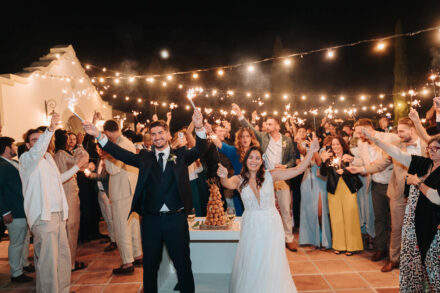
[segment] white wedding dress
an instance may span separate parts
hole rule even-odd
[[[242,216],[240,240],[238,245],[231,276],[230,293],[276,293],[286,293],[297,292],[295,285],[292,278],[285,250],[285,237],[281,217],[275,205],[274,189],[272,177],[269,171],[265,171],[265,179],[260,190],[260,204],[249,185],[247,185],[241,192],[241,196],[245,209]]]

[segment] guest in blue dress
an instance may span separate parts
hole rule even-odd
[[[332,245],[331,232],[329,217],[328,203],[327,198],[326,181],[319,177],[319,167],[321,163],[321,160],[318,154],[315,154],[309,166],[305,172],[303,178],[301,185],[301,192],[302,196],[301,201],[300,225],[299,234],[299,245],[312,245],[318,248],[325,248],[330,249]]]

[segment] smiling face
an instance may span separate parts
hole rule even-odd
[[[165,130],[162,126],[157,126],[150,129],[150,133],[153,145],[154,145],[156,149],[160,151],[164,149],[168,146],[169,132]]]
[[[261,166],[263,162],[262,157],[260,152],[256,150],[253,150],[249,155],[249,156],[246,162],[246,165],[249,171],[253,172],[257,172]]]
[[[340,143],[338,139],[334,138],[332,141],[332,149],[335,154],[340,156],[343,153],[343,149],[341,144]]]
[[[397,128],[397,134],[401,141],[405,143],[411,142],[411,141],[413,138],[415,133],[415,129],[404,124],[399,124]]]
[[[301,127],[302,128],[299,128],[297,132],[297,136],[302,140],[305,140],[306,139],[306,135],[307,133],[306,129]]]
[[[440,161],[440,144],[438,141],[434,141],[430,143],[427,148],[429,156],[433,161]]]

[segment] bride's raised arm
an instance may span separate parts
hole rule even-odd
[[[275,169],[271,171],[271,174],[274,181],[281,180],[287,180],[295,177],[303,173],[309,165],[311,160],[312,159],[314,154],[320,149],[318,140],[315,136],[310,146],[310,149],[302,162],[297,166],[292,168],[284,169]]]
[[[229,178],[228,177],[228,171],[224,166],[219,163],[219,167],[217,171],[217,175],[220,177],[220,181],[223,187],[233,190],[238,189],[240,182],[240,177],[236,175]]]

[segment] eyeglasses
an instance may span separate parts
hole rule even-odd
[[[429,146],[426,148],[428,152],[429,151],[430,151],[434,153],[440,150],[440,147],[436,146]]]

